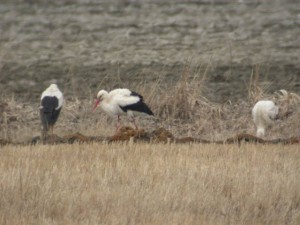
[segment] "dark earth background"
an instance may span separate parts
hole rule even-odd
[[[74,96],[81,98],[91,97],[101,88],[127,87],[132,88],[142,83],[156,82],[165,87],[172,86],[181,76],[186,67],[190,68],[190,79],[206,79],[203,95],[214,102],[234,101],[247,96],[247,88],[255,69],[259,72],[261,84],[267,92],[271,93],[282,88],[300,94],[300,1],[294,1],[143,1],[65,1],[32,1],[0,1],[0,92],[2,96],[10,96],[27,101],[38,102],[42,91],[52,82],[57,82],[67,97]]]

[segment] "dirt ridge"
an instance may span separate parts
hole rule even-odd
[[[157,128],[151,132],[147,132],[143,129],[139,130],[134,129],[131,127],[121,127],[119,131],[115,135],[106,137],[104,136],[87,136],[78,132],[61,137],[57,135],[50,135],[43,138],[40,136],[33,137],[32,139],[21,143],[16,142],[12,142],[4,139],[0,139],[0,145],[19,145],[52,144],[67,144],[82,143],[105,142],[109,143],[126,142],[131,142],[156,143],[172,143],[181,144],[190,143],[213,144],[236,144],[240,145],[243,143],[268,144],[300,144],[300,137],[293,137],[285,139],[277,138],[279,139],[265,140],[250,134],[238,134],[232,137],[225,140],[211,141],[203,139],[195,138],[187,136],[187,137],[176,138],[172,133],[168,131],[164,128]]]

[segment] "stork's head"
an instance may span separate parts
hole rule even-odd
[[[95,103],[93,109],[93,113],[99,104],[100,103],[101,103],[108,93],[108,92],[104,90],[100,90],[97,95],[96,98]]]
[[[57,88],[58,88],[57,84],[51,84],[49,87],[50,88],[54,88],[52,89]]]
[[[48,89],[50,92],[54,92],[58,90],[59,90],[57,84],[51,84],[48,88]]]

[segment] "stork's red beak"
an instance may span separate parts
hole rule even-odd
[[[98,99],[96,99],[93,109],[93,113],[95,111],[100,102],[100,100]]]

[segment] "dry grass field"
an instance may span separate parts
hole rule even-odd
[[[63,145],[47,146],[6,146],[0,150],[0,171],[1,175],[0,198],[0,225],[43,224],[161,224],[246,224],[267,224],[280,225],[285,224],[296,225],[300,224],[300,155],[299,146],[267,145],[242,145],[239,149],[238,145],[206,145],[142,144],[117,144]]]
[[[1,176],[0,191],[0,225],[17,224],[152,224],[246,224],[281,224],[296,225],[300,223],[300,157],[299,144],[291,145],[271,145],[242,143],[240,147],[236,144],[153,144],[127,142],[111,144],[102,143],[63,145],[8,145],[0,146],[0,172]],[[163,127],[173,133],[175,137],[191,137],[207,139],[211,141],[222,140],[240,133],[255,133],[250,113],[253,102],[260,98],[275,98],[275,95],[267,95],[259,84],[249,84],[248,99],[234,104],[227,102],[223,104],[213,103],[201,95],[201,82],[189,82],[183,79],[167,91],[154,85],[150,92],[145,89],[145,85],[136,86],[136,90],[145,94],[145,98],[156,114],[155,118],[144,118],[140,120],[140,125],[148,131],[158,127]],[[84,101],[77,99],[67,98],[55,130],[56,134],[63,135],[74,132],[79,132],[89,135],[111,136],[114,131],[113,122],[102,113],[91,113],[92,98]],[[29,140],[40,132],[39,126],[38,103],[23,103],[13,98],[1,98],[0,137],[16,143]],[[277,98],[283,116],[268,132],[266,139],[299,137],[299,99],[284,99]],[[152,92],[160,92],[162,97],[156,96]]]
[[[54,0],[2,0],[0,6],[0,225],[12,225],[137,224],[270,225],[300,225],[300,70],[299,37],[300,11],[299,4],[295,0],[231,1],[181,1],[132,1]],[[39,112],[40,94],[51,83],[57,83],[64,94],[65,101],[54,131],[59,138],[78,133],[91,137],[110,137],[115,133],[114,121],[99,110],[92,114],[92,107],[96,93],[101,89],[128,88],[141,94],[156,116],[138,119],[139,127],[148,134],[160,129],[170,133],[174,137],[168,144],[149,142],[131,141],[110,143],[105,139],[96,143],[52,144],[31,143],[41,132]],[[256,131],[252,120],[251,111],[254,103],[262,99],[274,100],[278,104],[280,117],[267,131],[265,139],[257,144],[246,143],[232,144],[223,144],[225,140],[241,135],[254,135]],[[201,143],[174,144],[179,139],[192,140],[206,140]],[[128,119],[122,118],[123,126],[129,126]],[[278,94],[281,89],[287,90],[287,95]],[[283,142],[292,138],[293,142]]]

